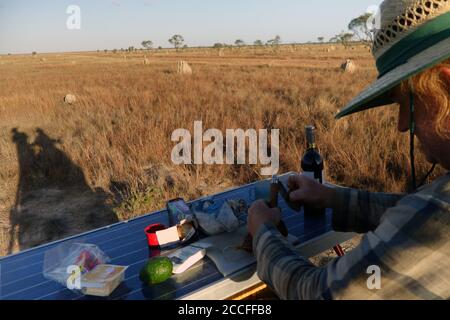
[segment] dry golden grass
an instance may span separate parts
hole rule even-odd
[[[33,142],[38,127],[49,137],[61,140],[56,146],[73,162],[69,166],[81,168],[89,188],[106,191],[116,203],[115,213],[121,219],[127,219],[163,207],[165,200],[176,197],[189,199],[259,179],[257,166],[174,166],[169,158],[174,144],[170,139],[172,131],[178,128],[192,129],[194,120],[203,120],[204,128],[230,129],[237,128],[280,128],[280,154],[281,172],[299,170],[299,159],[304,150],[303,127],[312,123],[319,129],[318,144],[326,161],[328,179],[341,185],[384,191],[404,191],[408,177],[408,138],[396,132],[396,113],[394,108],[379,109],[336,122],[333,114],[376,77],[374,63],[365,47],[348,48],[323,46],[284,46],[277,50],[263,48],[225,49],[193,49],[181,52],[166,50],[152,53],[121,54],[101,53],[58,54],[31,56],[3,56],[0,61],[0,254],[6,254],[11,231],[10,210],[17,202],[17,188],[22,188],[24,193],[48,187],[46,182],[61,190],[66,185],[75,187],[77,182],[71,178],[68,163],[50,159],[39,174],[21,172],[16,146],[12,139],[12,128],[27,134],[29,143]],[[359,68],[354,75],[341,73],[338,66],[347,58],[353,59]],[[194,68],[193,76],[180,76],[175,73],[178,60],[185,60]],[[76,94],[78,101],[73,105],[65,105],[62,100],[67,93]],[[419,177],[429,168],[423,158],[418,158]],[[143,64],[144,54],[150,62],[149,66]],[[25,247],[15,243],[14,251]],[[64,173],[64,180],[58,176],[59,172]],[[68,236],[64,232],[55,237]]]

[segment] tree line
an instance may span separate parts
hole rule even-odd
[[[347,31],[342,31],[338,34],[330,38],[328,42],[335,43],[340,43],[346,47],[350,44],[351,41],[357,40],[369,46],[372,44],[374,37],[375,30],[373,26],[371,26],[369,22],[373,15],[372,13],[365,13],[349,21],[349,22]],[[183,36],[179,34],[175,34],[168,41],[177,51],[183,48],[188,48],[188,47]],[[259,39],[253,42],[253,46],[267,46],[278,47],[282,42],[281,36],[277,34],[274,38],[265,42]],[[143,49],[150,50],[154,49],[154,43],[150,40],[145,40],[140,43]],[[233,45],[237,47],[243,47],[248,45],[243,39],[237,39]],[[224,48],[234,47],[233,46],[225,43],[216,43],[212,46],[219,49]],[[131,46],[126,49],[120,49],[121,52],[133,52],[139,50]],[[321,43],[325,42],[325,37],[321,36],[316,39]],[[113,52],[116,53],[118,50],[114,48]],[[158,47],[158,49],[162,49],[162,47]],[[105,53],[108,52],[105,48]]]
[[[178,34],[171,37],[168,41],[176,50],[189,47],[185,43],[185,38],[181,35]],[[255,40],[253,44],[255,46],[265,46],[263,45],[272,46],[277,46],[282,43],[281,36],[277,35],[274,38],[264,42],[261,40]],[[145,40],[141,42],[141,46],[145,49],[150,50],[154,48],[154,43],[150,40]],[[233,45],[237,47],[242,47],[247,45],[245,41],[241,39],[237,39]],[[225,43],[216,43],[212,46],[215,48],[224,48],[233,46]],[[129,47],[133,49],[135,47]]]

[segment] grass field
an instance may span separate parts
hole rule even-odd
[[[299,159],[304,150],[304,125],[313,124],[318,128],[318,144],[325,159],[328,180],[342,185],[380,191],[405,192],[409,174],[407,136],[396,132],[396,108],[383,108],[335,122],[334,114],[376,77],[375,65],[366,47],[356,45],[350,48],[334,45],[286,45],[279,48],[190,49],[179,52],[166,50],[128,54],[96,52],[10,56],[0,56],[0,256],[117,221],[134,217],[164,207],[165,200],[176,197],[190,199],[260,179],[258,166],[174,166],[170,158],[172,148],[171,133],[178,128],[192,129],[195,120],[202,120],[205,128],[216,128],[223,131],[236,128],[280,129],[280,172],[299,170]],[[176,73],[177,63],[184,59],[192,66],[193,74],[185,77]],[[358,70],[353,74],[343,73],[339,67],[348,57],[355,61]],[[418,156],[418,173],[421,177],[429,169],[422,156]],[[77,103],[70,105],[64,104],[63,99],[68,92],[77,96]],[[150,63],[144,66],[144,54]]]

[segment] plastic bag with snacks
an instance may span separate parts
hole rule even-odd
[[[75,284],[72,288],[69,284],[74,272],[79,272],[79,277],[95,269],[99,265],[105,264],[109,262],[110,258],[96,246],[91,244],[77,243],[67,243],[58,246],[45,252],[44,260],[43,273],[44,277],[50,280],[56,281],[62,285],[74,290],[80,289]]]

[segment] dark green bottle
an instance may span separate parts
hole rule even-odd
[[[315,134],[315,130],[316,130],[314,126],[307,126],[306,131],[307,149],[302,158],[301,163],[301,169],[304,175],[314,179],[321,184],[324,183],[323,175],[324,165],[323,159],[318,150],[316,143]],[[325,209],[316,209],[305,205],[304,209],[306,215],[325,215]]]

